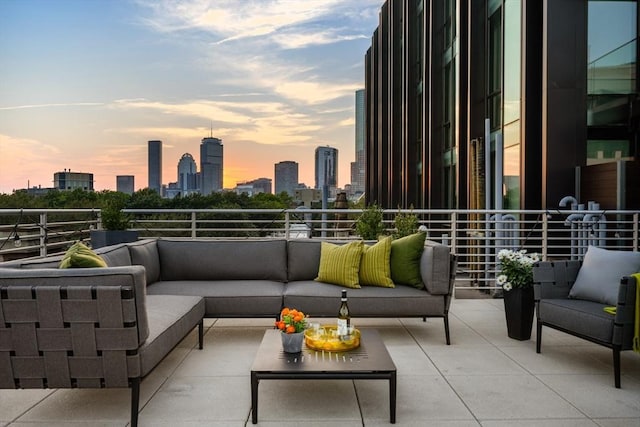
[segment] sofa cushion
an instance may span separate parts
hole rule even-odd
[[[380,239],[381,240],[372,246],[364,245],[359,272],[359,281],[360,285],[365,285],[389,287],[395,287],[391,278],[390,263],[391,243],[392,239],[391,235]]]
[[[282,296],[285,284],[277,281],[249,280],[232,280],[202,281],[193,280],[189,281],[160,281],[148,286],[146,291],[150,295],[195,295],[205,297],[205,317],[271,317],[275,319],[282,307]]]
[[[160,266],[156,240],[141,240],[127,245],[131,256],[131,263],[135,265],[141,265],[145,267],[147,284],[151,284],[160,280]]]
[[[618,291],[621,278],[640,271],[640,252],[608,250],[589,245],[575,282],[569,293],[570,298],[587,300],[609,305],[617,305],[618,299]]]
[[[607,313],[603,309],[603,304],[585,300],[579,300],[563,298],[559,299],[540,299],[538,307],[538,317],[543,321],[573,332],[611,344],[613,337],[613,325],[615,317]]]
[[[307,280],[313,280],[318,276],[321,248],[321,241],[309,239],[292,239],[287,242],[288,281]],[[330,242],[336,244],[345,244],[351,241],[336,241]]]
[[[354,317],[400,317],[444,315],[447,303],[445,295],[431,295],[426,291],[407,286],[398,286],[391,288],[372,286],[365,286],[358,289],[347,289],[350,313],[352,317],[352,323]],[[285,284],[283,305],[290,307],[295,307],[312,317],[332,316],[332,312],[337,316],[340,304],[341,288],[333,285],[311,281],[296,281]]]
[[[204,317],[204,302],[201,297],[191,296],[159,295],[148,295],[147,300],[147,309],[149,324],[149,335],[146,341],[139,350],[141,377],[145,376],[193,329]],[[193,339],[195,344],[198,339]]]
[[[420,270],[420,260],[423,252],[426,235],[424,232],[420,232],[394,240],[391,245],[391,256],[390,260],[391,270],[391,278],[396,285],[400,284],[412,286],[420,289],[424,288]]]
[[[455,259],[451,253],[449,247],[435,241],[425,240],[424,248],[420,260],[420,272],[422,280],[425,285],[427,292],[436,295],[442,295],[451,294],[453,285],[452,274],[452,269],[455,269]]]
[[[91,267],[103,268],[107,267],[106,262],[98,255],[84,244],[78,241],[69,248],[65,253],[60,263],[59,268],[63,269],[72,268],[93,268]]]
[[[110,267],[123,266],[127,266],[132,265],[131,259],[128,248],[125,244],[119,244],[111,246],[106,246],[98,248],[93,251],[100,256],[106,263]]]
[[[317,281],[353,288],[359,288],[359,271],[363,248],[363,241],[354,241],[344,245],[337,245],[323,241],[321,244],[321,251],[318,275],[315,280]]]
[[[287,267],[286,240],[217,240],[213,241],[199,240],[170,240],[160,239],[157,243],[160,266],[160,276],[162,281],[173,280],[262,280],[287,281]]]

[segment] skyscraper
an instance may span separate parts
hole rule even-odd
[[[134,193],[134,175],[117,175],[116,178],[116,191],[131,195]]]
[[[334,193],[337,185],[338,177],[338,173],[337,169],[338,163],[338,150],[335,148],[327,146],[323,147],[317,147],[315,151],[315,188],[322,189],[325,184],[327,185],[331,194]]]
[[[162,141],[158,140],[148,141],[148,186],[149,188],[158,192],[158,194],[162,194]]]
[[[295,190],[298,186],[299,172],[298,163],[294,161],[282,161],[275,164],[275,194],[281,194],[279,193],[284,192],[293,197]]]
[[[223,189],[223,145],[221,139],[212,137],[204,137],[200,146],[201,176],[201,194],[207,195],[213,192]]]
[[[355,92],[355,161],[351,165],[351,176],[352,194],[360,194],[364,192],[365,180],[365,125],[366,121],[365,98],[365,89],[360,89]]]
[[[191,193],[196,192],[198,188],[197,183],[197,168],[195,160],[190,153],[184,153],[178,163],[178,178],[177,182],[179,190],[183,196]]]

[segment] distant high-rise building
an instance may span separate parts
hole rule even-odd
[[[254,180],[243,182],[237,184],[234,190],[237,194],[246,194],[250,196],[261,193],[265,193],[270,194],[272,189],[272,180],[269,178],[259,178]]]
[[[270,194],[272,193],[272,180],[269,178],[260,178],[250,181],[250,182],[257,191],[255,192],[260,192]]]
[[[134,175],[117,175],[116,178],[116,191],[131,195],[135,192],[134,185]]]
[[[203,195],[207,195],[213,192],[223,189],[223,145],[221,139],[212,137],[207,137],[202,139],[200,150],[200,160],[201,164],[200,171],[200,190]]]
[[[82,189],[86,191],[94,191],[94,177],[92,173],[72,172],[66,169],[62,172],[58,172],[54,173],[54,188],[62,191],[69,190]]]
[[[363,89],[355,91],[355,161],[351,165],[351,192],[354,194],[360,194],[364,192],[365,182],[365,132],[366,122],[365,95],[366,91]]]
[[[148,141],[148,186],[149,188],[158,192],[158,194],[162,194],[162,141],[158,140]]]
[[[193,157],[190,153],[184,153],[178,163],[178,181],[177,179],[178,188],[182,195],[188,195],[186,194],[197,192],[198,188],[197,181],[197,168],[196,163]]]
[[[282,161],[275,164],[275,195],[285,191],[288,195],[293,197],[295,190],[298,186],[298,174],[299,172],[298,163],[294,161]]]
[[[338,165],[338,149],[331,147],[326,146],[322,147],[317,147],[315,151],[315,188],[322,189],[325,184],[329,187],[329,192],[332,194],[337,186],[338,178],[338,173],[337,169]]]

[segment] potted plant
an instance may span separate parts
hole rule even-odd
[[[408,236],[417,232],[419,224],[418,217],[412,212],[413,208],[412,206],[409,213],[399,212],[397,213],[394,219],[394,223],[396,231],[393,236],[395,240],[402,237]]]
[[[136,241],[138,238],[138,231],[134,230],[128,230],[131,220],[130,216],[122,212],[126,205],[127,195],[123,193],[115,192],[105,194],[105,200],[100,212],[100,219],[99,224],[102,226],[97,230],[91,230],[91,240],[92,248],[97,248],[105,246]]]
[[[306,315],[301,311],[300,311],[286,307],[281,310],[280,319],[276,321],[275,325],[281,332],[283,350],[288,353],[298,353],[302,350],[302,346],[304,335],[304,331],[306,328]]]
[[[375,204],[372,204],[365,208],[361,214],[357,219],[355,225],[357,234],[361,236],[363,240],[370,240],[374,241],[386,231],[383,222],[383,211],[381,207]]]
[[[499,251],[498,256],[501,274],[497,276],[496,282],[503,290],[505,313],[509,337],[518,340],[526,340],[530,339],[533,321],[534,307],[533,276],[532,266],[539,260],[538,254],[527,255],[525,250],[516,251],[504,249]]]

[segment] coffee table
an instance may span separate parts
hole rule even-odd
[[[359,348],[345,352],[332,352],[311,350],[304,346],[301,353],[293,354],[285,353],[282,349],[280,330],[266,330],[251,369],[251,386],[252,424],[258,424],[258,388],[260,380],[275,379],[287,380],[292,379],[301,380],[347,379],[384,379],[389,380],[390,422],[395,424],[397,369],[377,331],[373,330],[361,330],[361,344]]]

